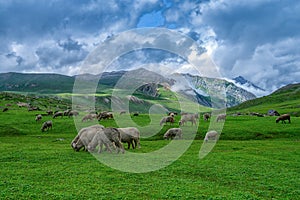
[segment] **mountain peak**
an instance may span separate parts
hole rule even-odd
[[[241,84],[249,83],[251,83],[247,80],[242,76],[238,76],[232,79]]]
[[[236,85],[255,94],[256,96],[260,96],[264,95],[267,91],[264,89],[260,87],[249,81],[242,76],[238,76],[232,79]]]

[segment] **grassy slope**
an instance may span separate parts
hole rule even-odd
[[[248,116],[228,117],[226,121],[220,140],[210,154],[200,161],[198,155],[202,140],[195,140],[186,153],[171,165],[158,171],[140,174],[126,173],[114,170],[98,162],[91,154],[84,152],[74,152],[69,145],[77,132],[72,118],[62,118],[53,119],[49,116],[44,117],[43,121],[52,119],[54,124],[53,130],[46,133],[40,131],[41,123],[34,122],[34,115],[40,112],[28,112],[26,108],[18,108],[13,102],[19,99],[1,98],[0,106],[4,106],[7,102],[13,104],[8,112],[0,112],[1,125],[0,130],[0,200],[9,198],[16,199],[48,199],[52,198],[59,199],[81,198],[116,199],[132,198],[141,199],[161,199],[174,198],[189,199],[193,198],[200,199],[295,199],[300,195],[299,184],[299,160],[300,118],[292,117],[292,124],[275,124],[275,117],[267,117],[261,118]],[[168,142],[161,139],[163,134],[169,127],[165,126],[162,130],[150,139],[141,139],[142,148],[138,150],[129,150],[135,152],[150,152],[161,146],[165,146]],[[209,124],[201,119],[197,139],[203,139]],[[134,118],[137,124],[146,125],[149,121],[146,114]],[[116,126],[113,120],[106,120],[100,123],[106,126]],[[93,124],[93,122],[80,124],[86,126]],[[81,112],[80,119],[84,115]],[[180,120],[178,115],[176,121]]]
[[[245,113],[253,112],[266,113],[269,111],[267,110],[273,109],[277,110],[280,114],[289,113],[290,113],[295,116],[300,116],[300,84],[292,84],[284,87],[267,96],[266,96],[245,102],[237,106],[228,109],[229,112],[237,112],[237,111]]]

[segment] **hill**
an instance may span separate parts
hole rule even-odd
[[[290,84],[279,89],[269,95],[244,102],[236,106],[232,107],[227,110],[230,112],[253,112],[266,113],[271,109],[277,110],[280,114],[287,113],[289,113],[295,116],[300,116],[300,83],[296,83],[298,84]]]
[[[96,75],[88,74],[84,74],[73,76],[69,76],[57,74],[32,74],[15,73],[13,72],[0,74],[0,91],[5,91],[42,94],[72,94],[75,80],[80,79],[86,86],[89,83],[97,81],[98,85],[96,93],[105,96],[110,96],[115,88],[124,89],[124,84],[128,86],[133,85],[134,89],[137,82],[142,83],[140,87],[136,89],[144,97],[153,97],[158,98],[162,96],[158,92],[159,87],[168,88],[171,92],[180,94],[184,96],[188,99],[203,106],[212,107],[211,96],[206,94],[210,94],[211,90],[214,92],[219,91],[224,85],[225,87],[227,100],[226,103],[228,107],[236,105],[247,100],[255,98],[255,95],[239,87],[228,81],[214,78],[208,78],[186,74],[172,74],[168,76],[164,76],[155,72],[154,72],[141,68],[136,70],[126,71],[120,71],[106,72]],[[124,76],[127,77],[127,81],[120,85],[120,80],[124,82]],[[223,98],[216,101],[224,102]]]

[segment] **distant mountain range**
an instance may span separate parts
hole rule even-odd
[[[238,77],[231,81],[221,79],[201,77],[188,74],[173,74],[167,77],[151,71],[142,68],[130,71],[121,71],[107,72],[97,75],[85,74],[74,76],[69,76],[57,74],[38,74],[8,73],[4,73],[0,74],[0,91],[14,91],[31,92],[47,94],[66,93],[72,93],[74,82],[76,77],[86,81],[98,81],[99,87],[104,86],[107,88],[122,87],[122,84],[118,86],[121,77],[126,76],[129,81],[124,84],[133,84],[141,80],[146,80],[137,90],[152,97],[156,97],[158,95],[157,90],[158,87],[169,87],[172,91],[177,92],[198,103],[211,108],[212,104],[210,97],[213,92],[220,91],[221,87],[224,87],[226,92],[226,105],[229,107],[237,105],[248,100],[255,99],[256,95],[238,86],[242,85],[264,91],[242,77]]]

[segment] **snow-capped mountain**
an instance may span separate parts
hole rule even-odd
[[[242,88],[254,94],[258,97],[264,96],[269,94],[269,92],[262,88],[245,79],[244,77],[240,76],[236,77],[231,80],[229,79],[225,79],[228,81],[233,83],[237,86]]]
[[[227,107],[235,106],[245,101],[250,100],[256,98],[256,96],[250,92],[242,88],[237,86],[233,83],[223,79],[213,78],[202,77],[188,74],[181,74],[182,78],[186,81],[180,81],[181,91],[176,91],[186,95],[192,97],[197,100],[198,103],[207,106],[211,107],[211,106],[215,107],[219,102],[221,107],[225,102]],[[179,81],[175,78],[175,83],[172,87],[173,90]],[[224,90],[226,94],[221,94]],[[211,98],[214,98],[213,103]],[[216,105],[211,105],[214,103]]]

